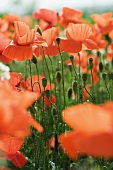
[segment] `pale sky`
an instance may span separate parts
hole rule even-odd
[[[0,13],[7,12],[21,14],[25,13],[26,10],[33,10],[31,9],[39,10],[39,8],[45,8],[57,10],[61,10],[63,6],[71,7],[76,9],[80,9],[86,7],[91,7],[91,8],[95,7],[95,8],[99,6],[105,6],[105,7],[109,5],[109,6],[113,6],[113,0],[1,0],[2,2],[0,4]],[[12,6],[11,7],[11,3],[16,3]],[[22,1],[22,6],[21,4]]]

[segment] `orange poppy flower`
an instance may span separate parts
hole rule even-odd
[[[47,22],[51,23],[55,23],[57,20],[57,16],[55,11],[48,9],[40,9],[39,12],[34,12],[33,14],[34,18],[38,20],[41,19],[42,19]],[[51,16],[52,16],[52,17],[51,18]]]
[[[6,48],[3,52],[3,56],[4,55],[9,58],[12,59],[19,60],[17,61],[22,61],[28,59],[32,59],[32,49],[31,44],[33,43],[37,29],[37,25],[34,29],[30,30],[29,26],[26,23],[18,21],[15,21],[14,24],[15,33],[14,36],[14,41],[11,42]]]
[[[10,79],[8,80],[7,81],[12,85],[13,89],[19,92],[22,91],[22,88],[25,88],[25,83],[21,74],[16,72],[10,72]]]
[[[108,34],[113,28],[113,23],[112,12],[106,12],[108,13],[98,14],[94,14],[93,13],[92,18],[96,23],[101,33],[106,34]]]
[[[8,29],[8,22],[5,20],[0,18],[0,31],[1,33],[5,33]]]
[[[86,24],[73,24],[71,23],[66,29],[66,37],[69,39],[79,42],[84,45],[86,45],[84,46],[88,49],[97,49],[98,47],[96,43],[91,39],[89,38],[92,33],[92,30],[90,26]]]
[[[88,104],[80,104],[76,106],[71,106],[64,110],[63,113],[63,120],[72,128],[76,131],[83,132],[81,133],[96,135],[94,134],[99,134],[106,131],[110,130],[110,126],[112,126],[112,117],[109,113],[108,111],[104,110],[104,108],[95,105],[90,103],[86,103]],[[84,114],[85,113],[87,114]]]
[[[12,161],[12,162],[16,167],[23,168],[21,167],[25,165],[27,161],[23,154],[17,150],[20,150],[21,146],[22,148],[23,141],[17,137],[12,137],[8,135],[2,134],[4,135],[0,135],[0,148],[3,152],[3,155],[7,160]]]
[[[73,9],[68,7],[63,7],[62,11],[58,14],[58,24],[64,27],[67,27],[69,23],[81,23],[80,19],[83,13],[82,11]]]
[[[60,135],[59,140],[64,151],[68,154],[71,159],[77,159],[77,155],[80,154],[90,155],[96,157],[106,157],[108,158],[113,157],[113,150],[112,146],[113,138],[113,132],[104,132],[100,134],[87,136],[88,135],[81,134],[83,133],[78,133],[74,131],[72,131],[65,134]]]
[[[63,111],[63,120],[74,130],[70,132],[68,132],[59,136],[59,140],[64,150],[69,156],[70,158],[75,159],[77,158],[77,153],[90,155],[98,157],[98,156],[111,157],[113,156],[113,150],[112,146],[113,138],[113,116],[111,111],[111,107],[113,104],[113,102],[109,102],[101,106],[97,106],[93,104],[89,103],[85,104],[80,104],[75,106],[71,106],[67,108]]]
[[[9,39],[11,38],[9,38],[5,35],[2,33],[0,33],[0,60],[6,63],[8,63],[12,61],[13,60],[11,60],[8,58],[2,55],[3,50],[8,46],[11,40]]]
[[[42,36],[44,40],[45,38],[47,45],[48,46],[44,46],[44,53],[48,55],[54,56],[58,54],[59,54],[58,47],[56,43],[56,39],[58,36],[58,32],[57,28],[53,27],[49,29],[48,29],[44,31],[43,30]],[[40,47],[36,47],[38,48],[35,48],[34,52],[38,58],[39,56],[40,53],[43,57],[43,52],[40,51],[42,51]]]
[[[30,134],[29,125],[31,125],[35,127],[39,132],[42,132],[43,130],[42,126],[34,120],[32,116],[28,113],[26,109],[37,99],[37,95],[33,93],[29,92],[26,92],[18,93],[12,89],[12,87],[8,84],[10,83],[3,81],[5,82],[0,81],[0,102],[1,100],[0,107],[0,117],[2,121],[1,121],[2,123],[0,125],[0,133],[12,135],[22,138],[24,138]],[[2,99],[5,98],[5,101]],[[23,124],[21,123],[24,122]],[[24,102],[21,102],[22,101]]]

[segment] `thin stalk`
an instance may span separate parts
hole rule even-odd
[[[63,63],[63,59],[62,54],[60,50],[60,46],[58,44],[58,50],[60,55],[61,61],[61,65],[62,79],[63,90],[64,104],[64,109],[65,107],[66,103],[65,105],[66,101],[65,94],[64,81],[64,76]]]

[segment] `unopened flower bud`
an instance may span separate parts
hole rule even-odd
[[[87,79],[87,74],[85,73],[83,73],[82,78],[85,83]]]
[[[56,38],[56,42],[59,46],[60,44],[60,38],[58,38],[60,37]]]
[[[50,98],[50,91],[49,90],[45,90],[45,92],[44,92],[47,98]]]
[[[45,88],[47,85],[47,80],[48,79],[44,78],[42,80],[42,86]]]
[[[57,83],[60,84],[61,80],[61,72],[59,71],[57,71],[56,76]]]
[[[103,63],[101,62],[99,62],[99,69],[102,73],[103,69]]]
[[[74,56],[72,54],[70,57],[70,60],[73,64],[74,60]]]
[[[68,99],[70,99],[72,95],[72,88],[70,88],[72,87],[68,88]]]
[[[42,31],[40,27],[38,26],[37,32],[42,36]]]
[[[91,70],[93,67],[93,58],[89,58],[89,64]]]
[[[35,56],[33,54],[33,58],[30,60],[35,64],[37,64],[37,60]]]

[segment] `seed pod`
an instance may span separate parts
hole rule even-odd
[[[87,79],[87,74],[85,73],[83,73],[82,78],[85,83]]]

